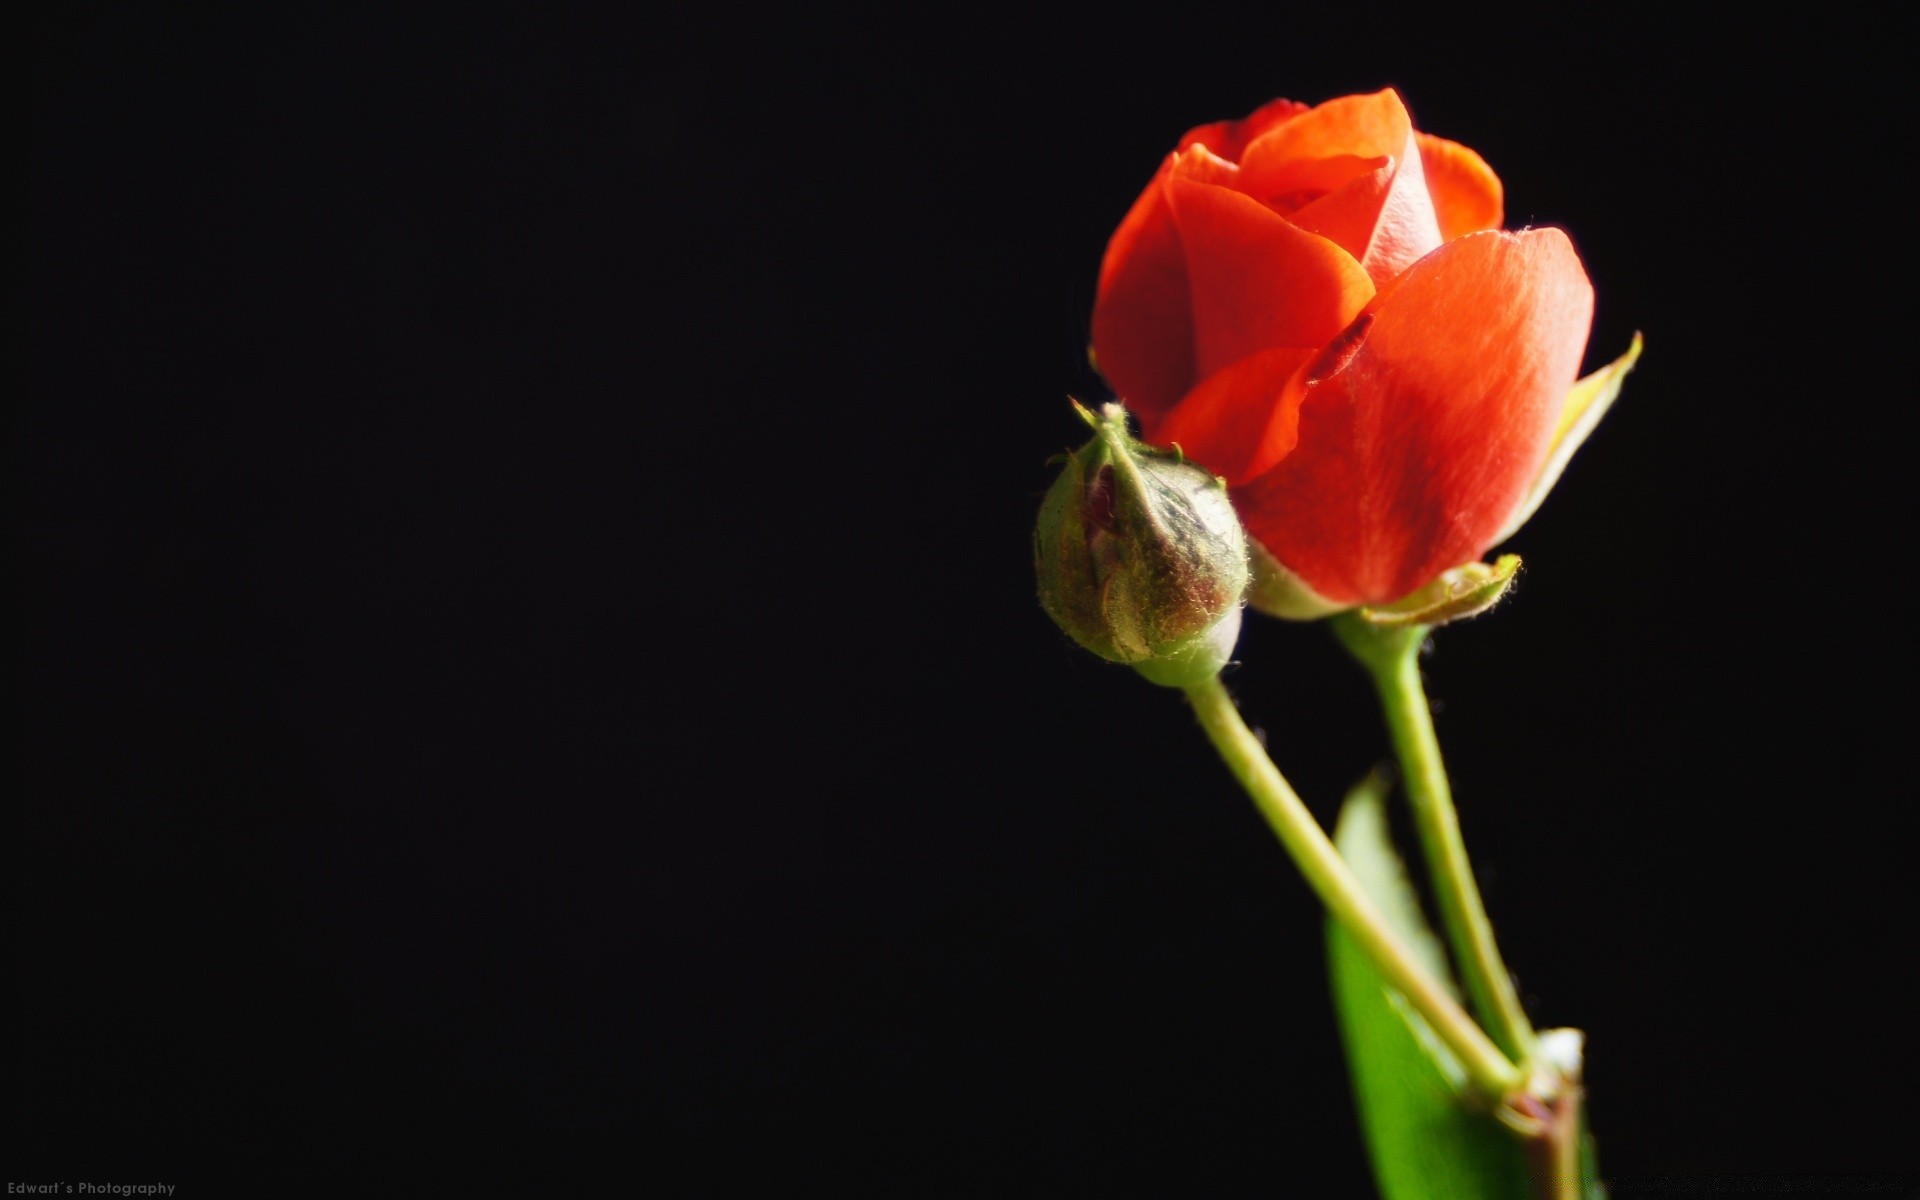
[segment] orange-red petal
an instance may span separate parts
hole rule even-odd
[[[1266,204],[1301,190],[1323,191],[1338,187],[1370,168],[1372,160],[1402,154],[1412,128],[1410,117],[1395,91],[1388,89],[1375,94],[1349,96],[1331,100],[1278,125],[1250,141],[1240,159],[1243,189]],[[1344,164],[1337,173],[1328,173],[1331,164]]]
[[[1455,142],[1422,133],[1417,136],[1427,184],[1438,218],[1442,237],[1449,241],[1473,232],[1499,229],[1503,221],[1503,187],[1495,173],[1477,153]]]
[[[1146,440],[1165,446],[1177,444],[1186,455],[1236,486],[1265,472],[1292,450],[1297,440],[1299,407],[1304,395],[1300,370],[1318,355],[1317,349],[1277,348],[1250,355],[1209,376],[1161,420],[1142,424]]]
[[[1231,188],[1237,179],[1238,167],[1198,144],[1170,155],[1112,237],[1102,266],[1092,326],[1094,356],[1099,369],[1121,401],[1146,421],[1173,407],[1205,372],[1196,365],[1194,322],[1184,247],[1174,224],[1166,187],[1175,178]]]
[[[1358,262],[1335,242],[1300,229],[1250,197],[1228,187],[1181,177],[1177,172],[1166,181],[1166,193],[1183,246],[1194,338],[1194,378],[1202,379],[1247,356],[1269,348],[1321,346],[1352,320],[1373,296],[1374,286]]]
[[[1177,150],[1183,151],[1195,145],[1203,145],[1217,155],[1227,160],[1237,162],[1250,142],[1276,127],[1309,110],[1309,106],[1283,97],[1269,102],[1244,118],[1210,123],[1189,131],[1177,145]]]
[[[1235,497],[1251,535],[1321,595],[1340,603],[1385,603],[1399,599],[1451,567],[1480,557],[1525,495],[1542,462],[1565,396],[1577,372],[1592,317],[1592,288],[1568,238],[1556,229],[1482,233],[1451,242],[1411,267],[1368,308],[1371,325],[1340,341],[1309,369],[1296,449]]]
[[[1377,286],[1381,287],[1443,242],[1424,176],[1422,160],[1415,137],[1410,130],[1398,155],[1293,213],[1291,218],[1298,227],[1330,237],[1357,258]]]
[[[1285,215],[1299,228],[1325,237],[1337,243],[1358,261],[1364,259],[1383,204],[1397,170],[1397,160],[1391,157],[1357,161],[1364,163],[1364,169],[1335,186],[1330,192]]]
[[[1170,409],[1190,388],[1195,378],[1192,318],[1184,252],[1163,187],[1175,159],[1171,154],[1134,204],[1110,240],[1100,273],[1091,329],[1095,363],[1119,399],[1145,419]]]

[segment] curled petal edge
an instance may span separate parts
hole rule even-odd
[[[1560,477],[1573,455],[1589,436],[1620,393],[1625,377],[1635,366],[1643,348],[1643,338],[1637,331],[1627,351],[1617,359],[1575,383],[1564,404],[1549,446],[1547,458],[1525,497],[1494,539],[1493,544],[1501,543],[1518,531],[1537,510]]]
[[[1492,563],[1472,562],[1450,569],[1405,598],[1385,606],[1362,607],[1356,611],[1361,619],[1376,627],[1435,626],[1479,615],[1492,607],[1506,595],[1521,566],[1520,556],[1507,553]]]

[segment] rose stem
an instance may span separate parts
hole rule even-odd
[[[1200,723],[1228,767],[1249,794],[1329,913],[1345,927],[1386,980],[1416,1008],[1464,1065],[1475,1088],[1489,1103],[1497,1103],[1522,1083],[1522,1074],[1432,975],[1411,956],[1297,794],[1274,765],[1257,737],[1250,731],[1217,676],[1185,691]]]
[[[1402,771],[1416,828],[1437,894],[1442,922],[1473,1006],[1504,1053],[1523,1063],[1532,1058],[1536,1039],[1499,950],[1467,855],[1417,661],[1419,649],[1431,630],[1425,626],[1377,627],[1351,614],[1333,619],[1334,631],[1372,676]]]

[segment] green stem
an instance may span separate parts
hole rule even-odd
[[[1474,1087],[1489,1103],[1496,1103],[1523,1083],[1522,1073],[1430,973],[1411,956],[1299,797],[1274,765],[1257,737],[1249,730],[1217,676],[1185,690],[1200,723],[1224,761],[1253,800],[1330,914],[1347,929],[1385,979],[1405,996],[1465,1066]]]
[[[1525,1123],[1523,1153],[1527,1165],[1529,1190],[1536,1200],[1584,1200],[1586,1178],[1582,1168],[1583,1091],[1578,1083],[1565,1083],[1556,1098],[1550,1102],[1531,1096],[1521,1098],[1518,1116]]]
[[[1424,626],[1377,627],[1350,613],[1333,620],[1335,632],[1371,675],[1381,701],[1438,901],[1443,925],[1472,1005],[1504,1054],[1524,1063],[1534,1054],[1536,1038],[1499,951],[1467,854],[1418,666],[1418,652],[1430,629]]]
[[[1556,1110],[1556,1123],[1553,1132],[1553,1166],[1552,1183],[1554,1200],[1581,1200],[1584,1187],[1580,1157],[1580,1143],[1582,1127],[1581,1103],[1584,1092],[1575,1084],[1566,1092]]]

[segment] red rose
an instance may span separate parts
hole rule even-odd
[[[1453,567],[1477,560],[1526,517],[1611,396],[1632,356],[1573,389],[1592,318],[1593,290],[1567,236],[1555,228],[1503,233],[1501,182],[1473,150],[1416,131],[1396,92],[1388,90],[1311,106],[1278,99],[1241,120],[1202,126],[1184,136],[1112,236],[1102,267],[1093,322],[1094,360],[1151,442],[1172,445],[1226,478],[1250,535],[1299,587],[1295,616],[1399,600]]]

